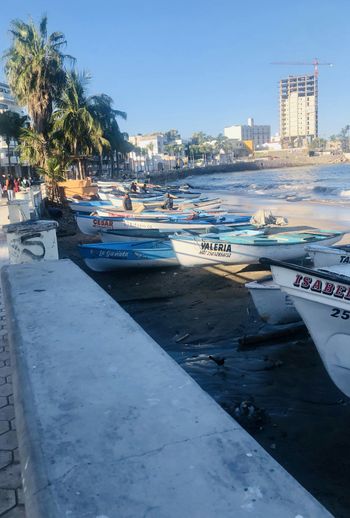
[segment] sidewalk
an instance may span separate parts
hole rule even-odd
[[[0,518],[25,518],[25,513],[23,495],[21,480],[21,468],[19,458],[14,411],[13,392],[11,378],[10,356],[7,336],[5,312],[3,305],[1,289],[0,292]],[[4,257],[4,247],[1,246],[1,234],[0,237],[0,267],[2,265]]]

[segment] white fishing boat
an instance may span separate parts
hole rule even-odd
[[[79,230],[83,233],[89,235],[98,235],[99,231],[108,229],[113,230],[127,229],[129,228],[124,222],[124,218],[117,218],[103,217],[95,215],[77,214],[76,219]]]
[[[101,272],[110,271],[123,268],[141,268],[168,267],[178,265],[176,257],[169,243],[165,243],[157,241],[148,242],[107,243],[103,243],[79,245],[79,251],[82,257],[89,268],[95,271]]]
[[[171,214],[182,212],[208,211],[212,212],[213,211],[218,212],[220,208],[221,204],[221,199],[217,198],[214,199],[197,203],[184,203],[180,205],[175,204],[173,209],[170,210],[162,208],[163,203],[157,202],[151,204],[137,203],[132,202],[133,206],[133,210],[128,212],[133,213],[140,213],[146,211],[153,211],[166,213]],[[99,207],[98,210],[104,211],[106,215],[112,215],[112,213],[123,211],[123,207],[116,207],[111,204],[107,206],[105,202],[105,206]],[[220,212],[226,212],[225,210]]]
[[[305,255],[305,248],[306,244],[321,242],[328,245],[335,243],[343,237],[343,233],[320,230],[311,230],[302,232],[286,232],[275,234],[253,235],[230,235],[226,233],[222,235],[212,236],[200,236],[180,235],[171,237],[171,242],[180,264],[184,266],[203,266],[221,263],[226,264],[254,264],[259,262],[259,258],[264,257],[273,259],[284,260],[296,259]]]
[[[218,218],[209,216],[205,217],[198,217],[191,219],[180,217],[174,217],[166,219],[151,219],[149,220],[136,218],[136,219],[129,218],[124,220],[126,225],[133,228],[144,229],[154,229],[169,233],[170,234],[180,231],[193,230],[201,230],[206,233],[209,226],[230,224],[228,225],[240,224],[245,224],[249,223],[250,217],[248,216],[237,216],[231,215],[229,218],[222,217]]]
[[[127,229],[109,230],[103,229],[99,231],[99,234],[102,242],[106,243],[138,241],[144,242],[148,241],[161,240],[168,240],[169,234],[166,232],[162,232],[158,230],[150,229],[145,230],[129,228]]]
[[[136,228],[120,229],[115,230],[102,228],[99,232],[101,239],[101,241],[106,243],[113,242],[142,241],[154,241],[155,239],[164,240],[168,240],[171,232],[167,231],[163,231],[156,229],[140,229]],[[237,224],[235,225],[208,225],[206,232],[216,233],[231,232],[234,228],[236,231],[251,230],[256,230],[254,226],[250,224]],[[196,230],[191,227],[189,230],[187,227],[186,231],[190,230],[193,233],[202,233],[203,229]]]
[[[281,290],[279,285],[274,282],[271,276],[270,277],[256,281],[250,282],[245,285],[249,291],[260,318],[267,323],[275,325],[278,324],[285,324],[299,321],[301,318],[294,305],[290,296]]]
[[[316,346],[326,369],[333,381],[343,393],[350,397],[350,268],[348,264],[341,264],[315,269],[307,268],[277,261],[269,261],[275,282],[291,297],[297,309],[305,323]]]
[[[305,249],[312,260],[315,267],[319,267],[330,266],[338,264],[350,264],[350,245],[346,245],[337,247],[330,247],[315,245],[310,245]]]
[[[144,206],[145,208],[150,207],[154,208],[162,206],[165,202],[165,196],[163,195],[154,196],[148,195],[143,197],[135,195],[134,196],[130,194],[131,199],[134,207]],[[123,207],[124,197],[122,196],[117,196],[110,194],[108,197],[109,200],[114,207],[121,208]],[[198,200],[199,202],[199,197]]]

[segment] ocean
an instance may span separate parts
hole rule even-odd
[[[338,164],[336,165],[310,166],[253,171],[229,172],[190,176],[178,183],[188,184],[195,189],[210,197],[219,196],[223,201],[223,208],[237,212],[253,214],[260,209],[270,211],[276,215],[286,217],[291,225],[305,225],[332,230],[350,231],[350,164]]]
[[[196,189],[203,191],[223,191],[230,195],[249,196],[259,196],[283,200],[297,201],[308,200],[319,202],[350,203],[350,164],[339,164],[337,165],[310,166],[291,168],[250,171],[217,173],[198,176],[187,177],[182,183],[188,183]]]

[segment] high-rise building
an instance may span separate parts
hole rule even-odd
[[[271,127],[268,125],[254,125],[254,118],[248,118],[248,125],[235,125],[224,128],[224,134],[227,138],[242,141],[253,141],[255,149],[270,141],[271,133]]]
[[[281,142],[284,147],[293,146],[300,146],[318,136],[318,78],[314,75],[303,75],[299,76],[289,76],[288,78],[280,80],[280,132]]]

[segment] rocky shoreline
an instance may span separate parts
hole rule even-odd
[[[325,155],[315,156],[299,155],[295,156],[290,155],[282,158],[277,157],[261,158],[246,160],[242,160],[231,164],[211,165],[201,167],[166,170],[158,172],[153,172],[149,175],[153,182],[164,183],[170,183],[175,181],[182,180],[190,176],[194,176],[217,173],[227,173],[249,171],[259,171],[269,169],[298,168],[299,167],[312,166],[343,163],[347,161],[343,155]]]

